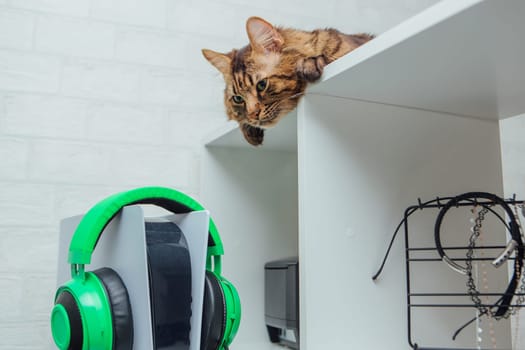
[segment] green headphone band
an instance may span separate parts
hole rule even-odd
[[[82,274],[83,272],[83,265],[90,263],[92,254],[100,236],[105,228],[109,223],[120,211],[125,206],[137,204],[152,204],[163,208],[174,213],[186,213],[199,210],[205,210],[203,206],[192,198],[180,192],[173,189],[162,187],[143,187],[115,194],[101,201],[89,210],[82,219],[76,230],[70,243],[69,250],[68,262],[74,266],[78,266]],[[210,217],[209,228],[209,233],[207,255],[207,268],[211,268],[211,256],[217,257],[214,261],[214,269],[219,275],[221,267],[220,256],[224,254],[223,245],[216,227],[212,219]],[[76,275],[76,268],[72,268],[72,274]]]

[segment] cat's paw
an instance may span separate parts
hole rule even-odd
[[[297,64],[296,69],[297,74],[299,78],[308,82],[314,82],[319,80],[327,63],[325,58],[321,55],[322,56],[311,57],[300,59]]]
[[[264,138],[264,130],[260,128],[256,127],[246,124],[242,124],[240,128],[247,142],[254,146],[258,146],[262,145]]]

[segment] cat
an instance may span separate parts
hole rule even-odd
[[[226,84],[224,92],[224,102],[229,120],[237,121],[246,141],[255,146],[262,145],[264,138],[264,129],[275,126],[284,115],[295,109],[308,84],[319,80],[325,66],[372,39],[373,35],[363,33],[351,35],[345,34],[335,29],[322,29],[307,31],[277,27],[258,17],[250,17],[246,23],[246,29],[249,39],[249,45],[226,53],[221,53],[206,49],[202,50],[204,57],[222,74]]]

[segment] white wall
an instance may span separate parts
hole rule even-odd
[[[362,31],[380,33],[439,0],[293,0],[287,1],[207,0],[191,1],[157,0],[0,0],[0,349],[51,349],[48,321],[55,287],[58,222],[62,218],[83,212],[104,196],[122,190],[144,185],[166,185],[199,197],[200,139],[226,120],[222,105],[222,79],[199,54],[202,47],[225,51],[245,44],[244,21],[248,16],[258,15],[278,24],[308,29],[331,26],[349,32]]]
[[[525,199],[525,114],[504,120],[500,124],[501,144],[505,195],[511,197],[514,193],[520,199]],[[516,349],[525,349],[525,313],[523,310],[514,317],[512,330],[513,334],[514,345]],[[522,226],[525,230],[525,221],[522,220]]]

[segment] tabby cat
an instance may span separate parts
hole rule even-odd
[[[346,35],[334,29],[322,29],[309,32],[300,30],[276,27],[258,17],[251,17],[247,20],[246,28],[250,44],[240,49],[235,49],[225,54],[206,49],[202,50],[204,57],[221,72],[225,80],[224,101],[229,119],[237,121],[246,140],[254,146],[262,145],[264,136],[264,129],[275,126],[281,118],[296,107],[308,83],[318,81],[325,66],[373,38],[370,34]]]

